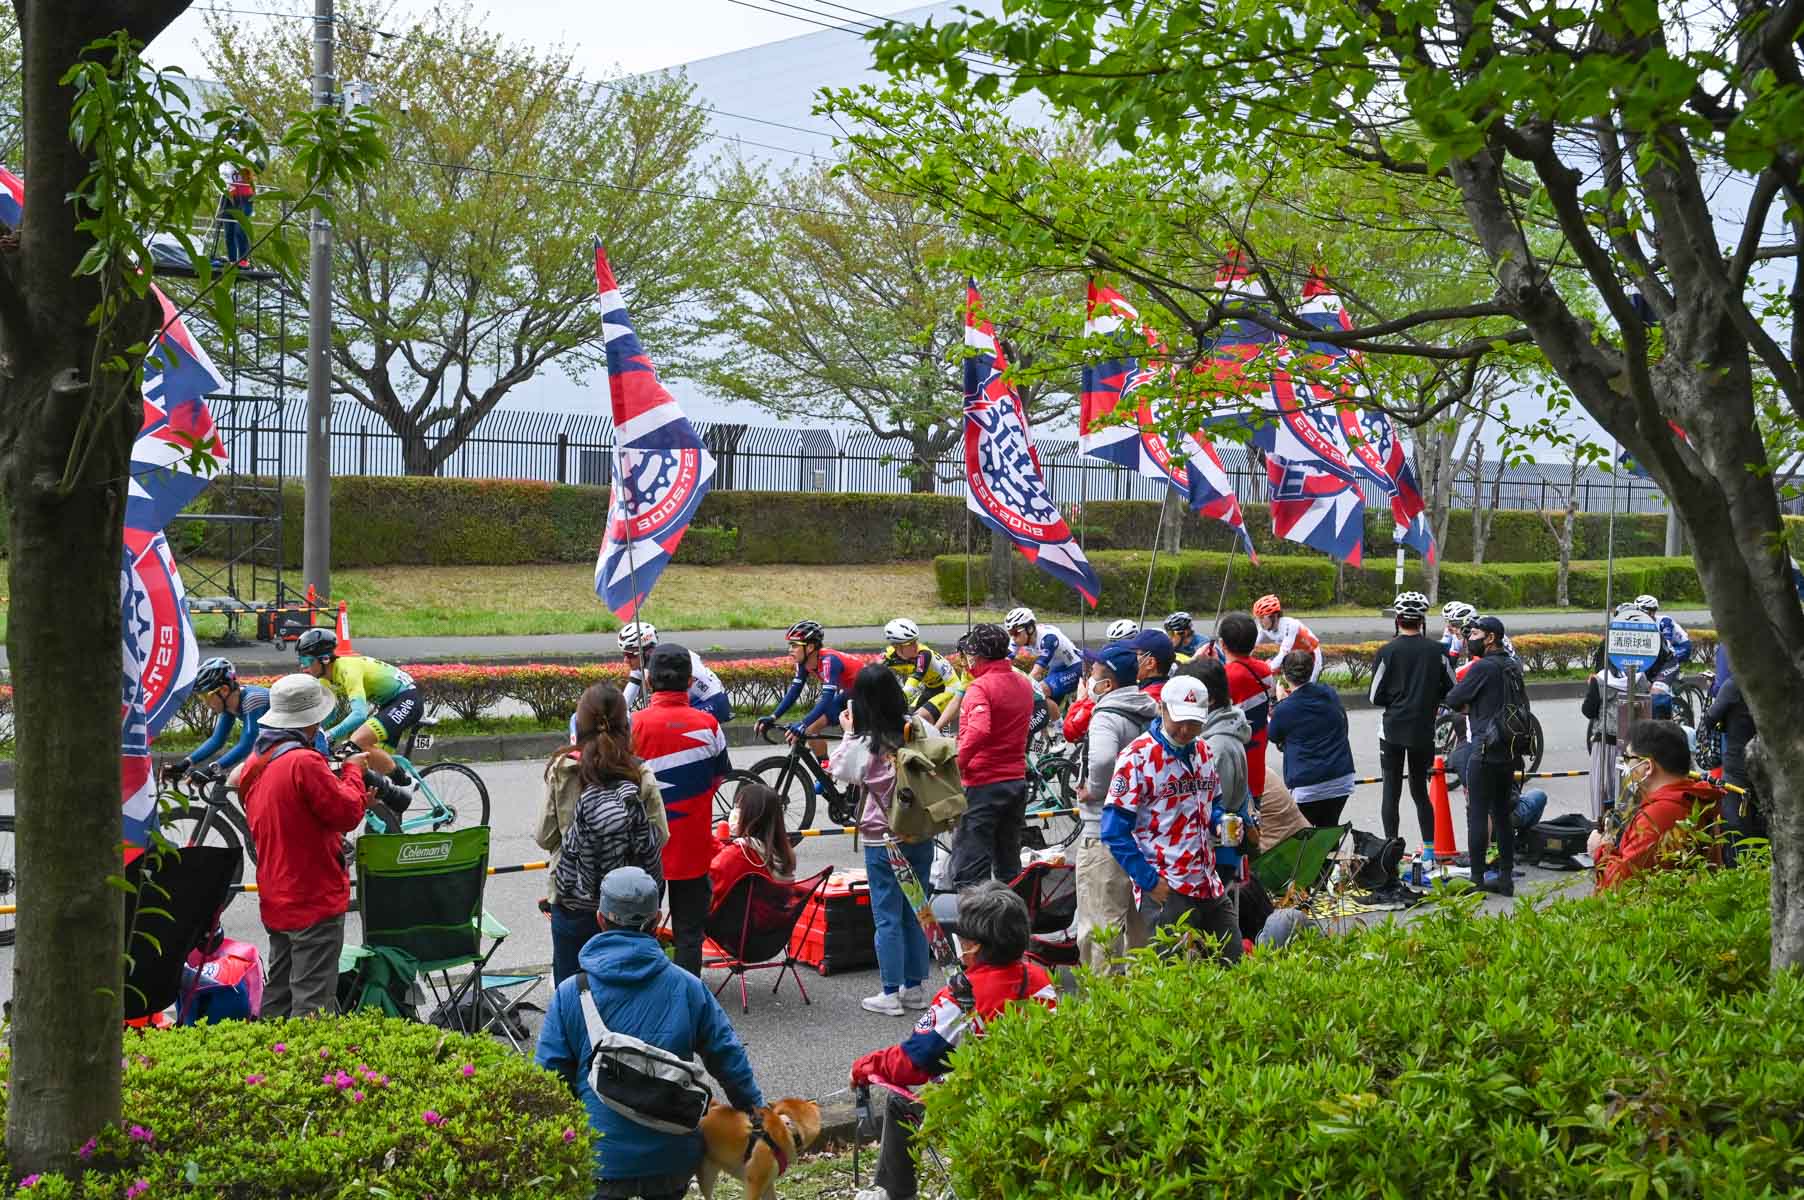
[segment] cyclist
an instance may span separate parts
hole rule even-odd
[[[1195,631],[1191,614],[1186,611],[1178,611],[1168,615],[1163,624],[1163,628],[1172,640],[1176,661],[1189,662],[1200,656],[1219,657],[1214,637],[1205,638]]]
[[[658,641],[658,630],[647,622],[632,622],[624,626],[617,635],[617,643],[630,674],[622,694],[629,711],[635,709],[647,695],[644,685],[645,664]],[[733,710],[728,695],[718,676],[707,667],[699,655],[691,651],[691,681],[688,692],[689,706],[712,716],[723,726],[733,718]],[[575,715],[571,719],[571,731],[574,739]]]
[[[1458,601],[1449,601],[1441,610],[1444,625],[1441,640],[1442,649],[1449,659],[1457,662],[1465,650],[1465,628],[1478,617],[1477,609],[1469,603]]]
[[[1292,650],[1298,649],[1313,652],[1314,662],[1311,683],[1319,677],[1323,661],[1319,639],[1300,621],[1283,615],[1282,602],[1278,596],[1269,594],[1258,599],[1251,610],[1258,625],[1258,643],[1273,644],[1278,648],[1273,661],[1281,663]]]
[[[885,626],[884,633],[888,646],[882,658],[882,664],[896,675],[902,685],[908,709],[930,723],[938,722],[950,698],[948,682],[956,672],[948,660],[921,642],[918,626],[909,618],[896,618]]]
[[[972,680],[971,669],[974,661],[967,634],[958,639],[949,660],[954,672],[947,679],[947,696],[943,710],[935,723],[937,731],[944,732],[954,724],[965,693]]]
[[[397,746],[424,716],[424,703],[411,677],[398,667],[361,655],[337,655],[337,636],[330,630],[315,627],[304,632],[295,644],[301,670],[323,681],[337,696],[346,716],[323,733],[330,745],[348,737],[357,750],[367,754],[370,771],[366,776],[382,800],[397,813],[406,811],[418,793],[418,783],[393,757],[389,748]]]
[[[1016,647],[1032,654],[1033,664],[1029,672],[1038,692],[1048,700],[1047,719],[1056,720],[1060,714],[1060,705],[1075,691],[1082,672],[1081,652],[1072,640],[1054,625],[1038,625],[1034,611],[1025,607],[1017,607],[1006,614],[1004,625]]]
[[[1648,619],[1656,622],[1664,645],[1671,658],[1666,664],[1657,668],[1656,678],[1669,684],[1676,681],[1684,666],[1692,657],[1693,646],[1685,631],[1672,617],[1659,615],[1659,600],[1651,594],[1643,594],[1636,597],[1633,603]]]
[[[210,736],[188,756],[165,763],[162,768],[163,779],[169,783],[191,772],[197,779],[217,777],[250,754],[260,730],[260,720],[270,704],[268,688],[239,684],[235,664],[224,658],[216,657],[204,661],[198,669],[191,688],[218,717]],[[213,764],[208,761],[225,748],[233,730],[242,723],[242,729],[235,743]]]
[[[1141,631],[1137,622],[1123,617],[1112,622],[1105,629],[1105,641],[1109,643],[1125,641],[1133,637]]]
[[[795,674],[773,712],[755,721],[755,730],[760,733],[774,725],[797,701],[811,674],[822,682],[820,694],[814,706],[798,721],[788,727],[789,740],[808,736],[817,755],[824,758],[826,750],[825,740],[814,736],[831,722],[837,722],[841,711],[849,698],[851,683],[858,670],[858,663],[844,653],[824,648],[825,627],[813,620],[801,620],[786,630],[785,638],[796,665]]]

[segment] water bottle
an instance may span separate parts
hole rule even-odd
[[[1427,886],[1432,881],[1436,866],[1436,856],[1432,846],[1426,846],[1416,860],[1417,869],[1420,875],[1418,886]]]

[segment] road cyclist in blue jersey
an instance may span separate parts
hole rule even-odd
[[[1671,685],[1677,680],[1685,664],[1692,659],[1693,645],[1684,629],[1670,616],[1661,616],[1658,598],[1650,594],[1643,594],[1635,598],[1633,605],[1645,615],[1646,619],[1657,624],[1661,638],[1669,657],[1665,663],[1657,668],[1657,681]]]
[[[812,749],[824,760],[826,753],[826,739],[816,736],[830,724],[838,722],[841,711],[849,700],[851,683],[859,668],[859,662],[847,655],[824,647],[825,629],[819,622],[802,619],[786,630],[785,639],[795,664],[795,673],[787,689],[770,715],[758,718],[754,728],[761,734],[775,724],[793,707],[811,678],[819,681],[820,693],[813,707],[797,721],[788,726],[788,739],[808,738]]]
[[[1051,721],[1057,722],[1062,714],[1061,705],[1075,693],[1083,671],[1082,651],[1058,626],[1039,623],[1032,609],[1017,606],[1006,614],[1003,623],[1021,658],[1032,657],[1032,666],[1029,673],[1037,692],[1046,699]]]
[[[165,782],[173,782],[188,774],[198,782],[207,782],[223,776],[234,766],[250,755],[260,731],[260,722],[269,705],[268,688],[240,683],[235,665],[229,659],[214,657],[203,662],[197,670],[191,689],[217,717],[209,738],[187,756],[164,763],[160,771]]]

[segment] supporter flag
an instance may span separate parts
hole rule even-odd
[[[608,379],[616,445],[615,470],[606,527],[595,570],[595,589],[620,620],[633,620],[677,548],[711,482],[715,463],[673,396],[665,389],[635,332],[599,238],[594,244],[594,265],[602,313]]]
[[[1388,413],[1358,403],[1358,390],[1348,383],[1339,388],[1343,399],[1337,410],[1353,467],[1388,494],[1399,539],[1431,561],[1436,557],[1436,548],[1426,514],[1427,506]],[[1318,268],[1306,283],[1298,313],[1311,326],[1323,329],[1350,329],[1353,325],[1338,296]],[[1308,348],[1312,359],[1330,367],[1338,363],[1357,362],[1357,356],[1338,346],[1312,340]],[[1334,399],[1328,385],[1312,383],[1310,389],[1320,403]]]
[[[1228,524],[1240,537],[1252,562],[1258,560],[1235,493],[1213,441],[1193,433],[1185,435],[1177,448],[1187,461],[1180,467],[1165,439],[1157,430],[1150,402],[1142,397],[1133,403],[1134,424],[1110,424],[1106,422],[1155,371],[1168,369],[1169,357],[1154,331],[1141,325],[1134,334],[1138,313],[1116,291],[1089,283],[1085,336],[1118,335],[1121,357],[1083,366],[1080,411],[1080,450],[1084,454],[1133,469],[1145,477],[1165,479],[1195,511]],[[1146,359],[1133,356],[1140,336],[1144,337]]]
[[[981,316],[981,299],[973,280],[967,286],[965,342],[968,352],[964,367],[964,439],[968,506],[987,526],[1009,538],[1032,564],[1079,592],[1094,607],[1101,585],[1049,493],[1020,396],[1003,378],[1007,365],[992,325]]]
[[[1622,449],[1618,456],[1618,462],[1629,474],[1642,479],[1651,479],[1651,473],[1635,459],[1628,450]],[[1669,420],[1668,425],[1675,437],[1680,441],[1689,443],[1689,437],[1677,423]]]
[[[11,229],[17,230],[22,214],[24,197],[22,179],[4,166],[0,166],[0,223]]]
[[[225,383],[203,350],[193,339],[168,298],[153,286],[152,291],[162,306],[164,323],[144,364],[143,422],[133,450],[126,520],[128,528],[157,532],[196,498],[226,463],[226,453],[205,397],[222,389]]]

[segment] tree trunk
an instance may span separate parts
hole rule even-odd
[[[936,463],[917,452],[911,459],[908,475],[911,494],[932,494],[936,492]]]
[[[397,429],[402,453],[404,473],[409,476],[433,476],[437,474],[442,459],[434,455],[434,447],[424,431],[413,424]]]
[[[1500,488],[1502,464],[1498,464],[1495,481],[1489,495],[1490,505],[1486,505],[1486,494],[1484,488],[1484,456],[1482,442],[1477,448],[1474,462],[1472,520],[1472,562],[1474,566],[1482,565],[1495,513],[1495,506]]]
[[[1569,591],[1570,562],[1576,519],[1576,500],[1568,497],[1560,528],[1557,535],[1558,561],[1556,587],[1556,604],[1563,608],[1570,606]]]
[[[1006,609],[1012,604],[1012,571],[1014,548],[1009,539],[998,533],[990,531],[989,580],[988,596],[990,607]]]

